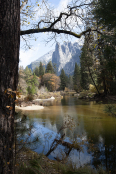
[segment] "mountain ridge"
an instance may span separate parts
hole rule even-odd
[[[47,53],[39,58],[35,61],[33,61],[29,66],[28,64],[28,68],[31,68],[32,72],[37,66],[39,66],[40,61],[42,62],[43,66],[47,67],[45,66],[47,65],[50,60],[51,62],[56,64],[57,74],[58,75],[60,75],[61,69],[63,68],[66,74],[69,75],[69,74],[72,75],[74,71],[75,63],[80,64],[80,59],[79,57],[81,52],[82,44],[80,44],[77,42],[71,43],[73,42],[65,42],[65,43],[61,45],[60,43],[56,43],[55,49],[51,50]]]
[[[41,61],[43,65],[46,66],[50,60],[51,62],[52,60],[52,55],[54,51],[54,50],[55,49],[51,50],[42,56],[40,57],[36,60],[30,63],[32,64],[28,65],[28,69],[29,68],[33,71],[37,66],[38,68]],[[48,56],[48,57],[47,58],[47,56]]]

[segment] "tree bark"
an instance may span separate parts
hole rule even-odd
[[[16,91],[18,79],[18,71],[19,55],[20,35],[20,0],[0,0],[0,174],[13,174],[13,152],[14,132],[14,124],[15,104],[16,92],[12,91]]]

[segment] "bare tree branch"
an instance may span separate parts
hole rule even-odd
[[[54,37],[50,37],[50,40],[55,39],[58,35],[56,34],[66,34],[66,36],[73,36],[77,38],[80,38],[89,32],[93,32],[91,31],[98,32],[99,34],[103,34],[95,27],[93,29],[92,25],[88,24],[88,26],[86,25],[86,21],[94,20],[93,19],[91,12],[91,7],[93,4],[92,2],[88,2],[87,4],[86,0],[82,0],[82,2],[78,1],[80,0],[75,0],[70,3],[72,4],[67,5],[67,8],[63,10],[64,11],[57,14],[57,11],[53,11],[55,10],[50,7],[44,0],[42,1],[45,7],[46,8],[40,7],[43,9],[44,13],[42,12],[40,16],[39,14],[39,22],[35,24],[33,24],[36,28],[32,27],[34,28],[31,29],[20,31],[20,35],[25,35],[37,33],[48,32],[54,33]]]
[[[58,20],[56,20],[51,24],[49,28],[52,28],[57,22],[61,21],[62,16],[65,15],[66,15],[66,19],[67,18],[72,15],[70,14],[64,13],[60,13],[59,17],[56,19]]]
[[[20,7],[20,12],[21,12],[23,8],[28,2],[28,0],[24,0],[24,1]]]
[[[101,34],[103,34],[101,32],[96,29],[92,29],[90,28],[84,31],[79,34],[77,34],[73,32],[66,30],[53,29],[49,28],[45,28],[39,29],[40,28],[36,29],[33,29],[21,31],[20,34],[21,35],[31,34],[45,32],[53,32],[59,34],[63,33],[66,34],[73,36],[77,38],[81,38],[82,35],[84,35],[89,32],[95,31]]]
[[[86,3],[88,4],[84,3],[85,4],[81,4],[76,6],[71,7],[69,6],[66,7],[70,9],[70,11],[73,9],[79,8],[85,6],[89,6],[94,4],[92,3]]]

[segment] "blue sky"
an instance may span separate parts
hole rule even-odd
[[[34,61],[48,52],[53,49],[55,49],[55,44],[57,43],[53,40],[50,42],[46,44],[46,41],[48,37],[48,34],[46,33],[37,33],[39,34],[34,34],[34,37],[38,37],[37,38],[36,42],[33,38],[33,40],[29,40],[29,44],[31,45],[31,49],[24,50],[23,46],[25,43],[22,39],[21,37],[20,48],[20,54],[19,58],[20,58],[19,66],[23,66],[24,68],[32,62]],[[67,4],[72,0],[49,0],[47,1],[51,4],[50,5],[54,6],[55,10],[60,12],[61,11],[65,8],[66,8]],[[68,40],[62,33],[62,38],[60,39],[59,37],[57,41],[62,44],[63,44],[64,41],[69,41],[74,42],[78,40],[80,40],[75,38],[76,37],[70,37],[69,35]],[[29,29],[29,27],[26,28]]]

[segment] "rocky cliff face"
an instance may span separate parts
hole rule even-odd
[[[53,51],[52,59],[52,63],[55,63],[57,66],[57,74],[59,75],[61,71],[62,67],[63,68],[66,74],[72,74],[74,71],[75,63],[76,61],[78,65],[80,62],[80,61],[79,57],[81,52],[81,47],[83,47],[76,42],[74,43],[68,42],[64,43],[66,44],[61,45],[57,43],[55,49],[54,53]]]
[[[82,44],[80,46],[77,42],[73,43],[70,42],[66,42],[62,45],[58,43],[56,44],[55,48],[56,49],[49,52],[43,56],[39,58],[35,61],[33,62],[29,65],[27,66],[30,68],[33,70],[34,70],[36,66],[39,66],[40,61],[46,66],[49,61],[52,61],[52,63],[55,63],[57,68],[57,75],[61,75],[60,74],[62,67],[67,75],[71,74],[72,75],[74,71],[75,63],[76,61],[79,66],[80,60],[80,58],[79,57],[81,52]]]

